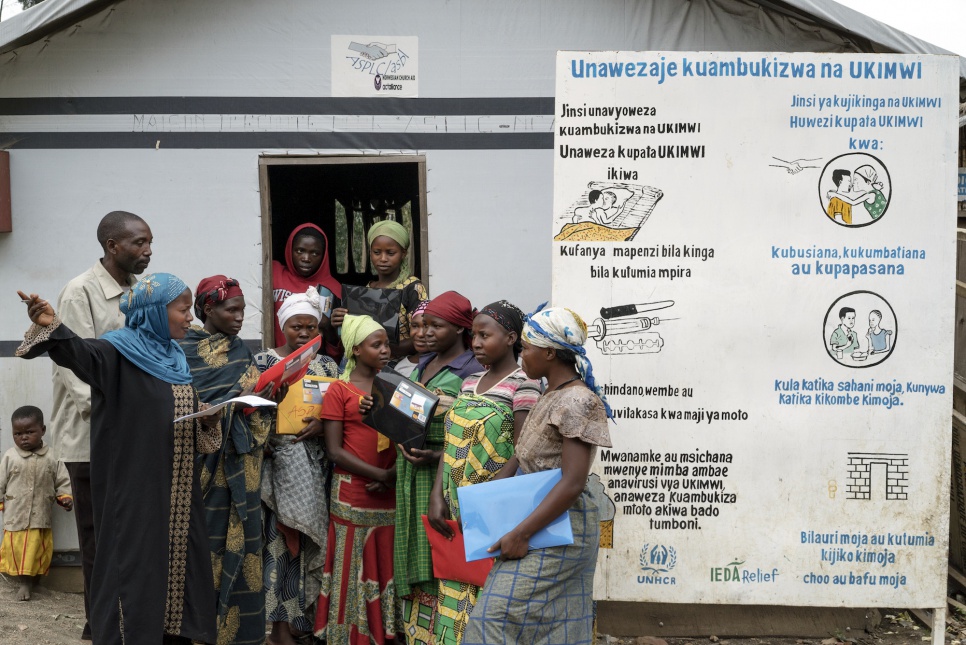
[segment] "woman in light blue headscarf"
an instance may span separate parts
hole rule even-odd
[[[560,468],[560,479],[531,514],[489,548],[492,553],[500,549],[499,559],[491,570],[463,633],[462,645],[488,645],[508,642],[553,645],[592,645],[594,610],[592,595],[600,532],[598,513],[587,479],[598,448],[612,446],[607,421],[611,413],[584,349],[588,327],[577,313],[563,307],[542,308],[526,317],[522,338],[521,367],[531,379],[546,379],[548,387],[528,415],[515,449],[520,471],[526,475]],[[564,512],[568,511],[574,540],[571,545],[529,550],[529,538]]]
[[[186,358],[176,341],[185,335],[192,319],[192,294],[183,281],[170,274],[157,273],[145,276],[122,298],[121,309],[127,318],[125,328],[93,340],[80,339],[60,321],[50,304],[36,295],[22,295],[33,323],[16,355],[31,359],[46,352],[55,363],[71,370],[92,389],[91,482],[97,548],[91,584],[91,624],[93,640],[100,645],[119,645],[124,642],[167,643],[216,643],[215,599],[202,496],[195,461],[196,451],[213,453],[219,446],[218,416],[177,420],[200,409]]]

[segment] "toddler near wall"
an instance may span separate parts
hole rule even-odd
[[[51,502],[55,501],[69,512],[73,505],[68,474],[64,464],[54,459],[43,439],[46,430],[42,410],[33,406],[22,406],[13,413],[11,421],[15,446],[7,451],[0,460],[0,509],[3,513],[3,537],[0,546],[0,573],[18,577],[17,599],[23,601],[29,600],[34,577],[47,574],[52,560],[53,546],[51,523]]]

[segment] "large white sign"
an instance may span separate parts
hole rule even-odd
[[[331,39],[331,59],[332,67],[331,88],[333,97],[418,97],[418,38],[395,36],[355,36],[333,35]]]
[[[945,603],[948,530],[954,282],[958,58],[930,56],[655,52],[560,52],[557,61],[553,275],[553,303],[577,310],[590,324],[589,352],[616,416],[613,449],[599,450],[593,476],[602,512],[602,546],[595,593],[604,599],[706,603],[940,607]]]

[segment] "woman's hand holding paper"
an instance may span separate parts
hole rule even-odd
[[[496,543],[487,550],[492,553],[500,549],[500,560],[511,560],[520,559],[527,555],[529,548],[529,540],[526,538],[516,529],[505,535]]]
[[[454,534],[446,520],[449,519],[449,513],[441,490],[434,487],[430,497],[427,513],[427,518],[432,528],[439,533],[445,536],[448,540],[453,540]]]

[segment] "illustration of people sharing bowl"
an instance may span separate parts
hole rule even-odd
[[[827,163],[819,180],[818,189],[820,201],[826,216],[837,224],[848,227],[858,227],[870,225],[880,220],[885,214],[888,208],[891,196],[891,183],[888,171],[883,163],[876,157],[862,153],[851,153],[838,156]]]
[[[823,341],[830,358],[843,365],[855,368],[868,367],[882,362],[890,356],[895,346],[897,331],[897,323],[894,311],[885,299],[871,291],[854,291],[840,297],[830,307],[826,315],[823,331]]]

